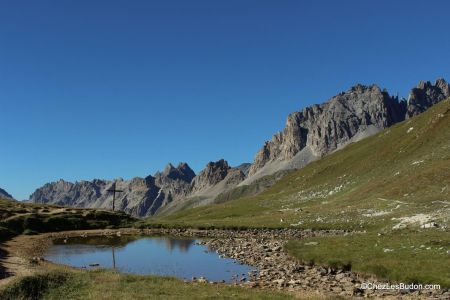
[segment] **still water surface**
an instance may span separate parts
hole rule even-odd
[[[75,238],[56,240],[46,253],[45,258],[53,262],[80,268],[95,268],[91,266],[106,268],[114,268],[121,272],[139,274],[150,274],[176,277],[189,280],[193,277],[205,276],[208,280],[234,282],[237,274],[241,279],[244,273],[247,278],[247,273],[255,269],[250,266],[239,264],[235,260],[222,258],[215,252],[202,245],[196,243],[200,240],[165,236],[159,237],[128,237],[97,237]]]

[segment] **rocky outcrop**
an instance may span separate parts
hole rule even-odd
[[[222,159],[215,162],[209,162],[201,172],[196,176],[192,180],[189,193],[185,194],[185,198],[172,202],[162,208],[160,212],[162,214],[171,214],[183,208],[193,207],[213,203],[217,196],[234,188],[245,179],[246,175],[243,173],[249,168],[245,164],[237,167],[230,167],[227,161]]]
[[[192,183],[192,193],[194,194],[205,190],[215,185],[224,179],[227,175],[230,168],[227,161],[222,159],[216,162],[209,162],[206,166],[194,179]]]
[[[12,195],[11,195],[3,189],[1,187],[0,190],[0,199],[6,199],[11,200],[13,199]]]
[[[31,195],[30,200],[37,203],[50,204],[84,207],[89,207],[86,205],[95,201],[100,197],[108,182],[96,179],[92,181],[84,181],[73,183],[64,181],[63,179],[58,180],[60,181],[45,184],[44,186],[38,189]]]
[[[450,96],[448,83],[442,79],[438,79],[434,85],[429,82],[422,82],[412,90],[408,101],[400,101],[375,85],[368,86],[357,85],[333,97],[325,103],[311,106],[289,115],[284,130],[274,135],[271,141],[267,141],[257,154],[248,174],[249,178],[243,183],[247,184],[253,180],[265,175],[271,174],[279,170],[301,167],[313,160],[318,159],[350,143],[362,139],[403,120],[424,111],[429,107]],[[254,175],[260,173],[259,177]]]
[[[190,184],[195,175],[191,168],[185,163],[180,163],[176,168],[169,164],[163,172],[158,172],[153,176],[148,176],[144,178],[137,177],[130,180],[126,180],[120,179],[112,181],[101,180],[85,181],[72,183],[61,180],[52,183],[48,183],[34,192],[30,197],[31,201],[37,203],[48,203],[67,206],[71,206],[89,208],[99,208],[112,209],[113,194],[107,191],[115,184],[116,189],[122,191],[116,195],[116,201],[115,205],[118,209],[139,217],[154,215],[162,207],[173,201],[186,197],[189,193],[191,188]]]
[[[421,113],[433,105],[445,99],[450,97],[450,85],[443,79],[441,78],[436,80],[434,85],[428,81],[422,81],[416,86],[418,87],[412,89],[409,95],[407,109],[406,114],[406,118],[409,118]]]
[[[215,162],[211,162],[196,176],[193,170],[185,163],[180,163],[176,168],[171,164],[167,165],[164,171],[143,178],[137,177],[130,180],[117,179],[112,181],[96,179],[92,181],[82,181],[73,183],[62,180],[46,184],[34,192],[30,197],[31,202],[88,208],[95,208],[112,209],[113,194],[109,191],[113,186],[122,192],[116,194],[115,205],[117,209],[138,217],[153,216],[168,207],[176,207],[184,200],[193,197],[198,197],[203,200],[214,196],[235,186],[246,177],[240,168],[231,168],[224,159]]]

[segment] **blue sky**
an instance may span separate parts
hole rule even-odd
[[[197,173],[208,161],[225,158],[233,165],[251,161],[263,142],[283,128],[287,115],[312,103],[319,103],[357,83],[369,84],[375,83],[403,96],[422,79],[434,81],[437,77],[450,78],[449,1],[267,1],[263,0],[191,1],[178,0],[160,1],[14,1],[0,0],[0,186],[19,199],[25,199],[37,188],[47,182],[61,178],[72,181],[84,179],[145,176],[163,168],[169,162],[187,161]]]

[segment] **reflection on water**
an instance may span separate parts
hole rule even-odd
[[[159,239],[155,241],[162,243],[163,243],[170,252],[174,250],[178,250],[181,252],[188,252],[189,248],[194,244],[195,240],[189,239],[178,239],[166,238],[164,239]]]
[[[236,263],[234,260],[220,258],[218,254],[201,245],[196,244],[197,240],[171,237],[166,236],[160,237],[127,236],[122,237],[97,237],[75,238],[56,240],[53,246],[49,249],[45,258],[54,262],[80,268],[88,268],[95,266],[106,268],[113,268],[126,273],[166,275],[187,279],[203,276],[210,280],[231,282],[235,275],[247,275],[253,268],[249,266]]]
[[[110,248],[108,247],[120,248],[124,247],[129,243],[143,237],[135,236],[88,236],[86,237],[60,238],[55,240],[54,243],[56,245],[77,245],[77,247],[71,247],[76,251],[82,252],[85,251],[91,251],[93,248],[88,246],[96,246],[96,248],[103,248],[101,247]],[[187,252],[191,246],[195,243],[194,239],[183,238],[163,237],[151,237],[155,242],[166,247],[168,251],[178,250],[182,252]]]

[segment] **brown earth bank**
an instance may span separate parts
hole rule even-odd
[[[288,291],[298,296],[316,294],[334,297],[351,298],[365,297],[391,299],[450,299],[450,291],[445,289],[425,290],[402,289],[398,290],[386,290],[362,289],[362,283],[383,284],[394,284],[381,281],[372,276],[357,273],[350,270],[351,266],[346,269],[330,268],[315,265],[310,262],[301,262],[284,251],[284,244],[291,239],[300,239],[305,237],[348,234],[362,234],[335,230],[324,230],[318,231],[306,230],[284,229],[271,230],[267,229],[228,230],[166,229],[145,229],[123,228],[125,229],[86,230],[49,233],[29,236],[25,235],[18,236],[0,245],[0,287],[5,285],[15,278],[32,274],[37,271],[60,267],[41,258],[54,239],[61,238],[96,236],[147,235],[151,236],[164,235],[199,238],[204,238],[199,243],[214,250],[223,257],[233,258],[240,262],[256,267],[258,271],[239,278],[237,284],[246,287]],[[207,278],[200,277],[191,279],[196,282],[209,282]]]

